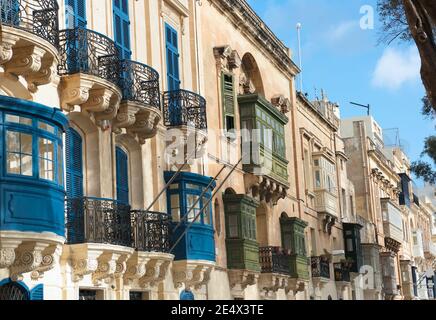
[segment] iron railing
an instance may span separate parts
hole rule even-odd
[[[186,126],[195,128],[199,130],[207,130],[206,107],[206,100],[201,96],[192,92],[184,90],[176,90],[174,91],[168,91],[164,93],[163,98],[164,113],[165,125],[169,127]]]
[[[123,100],[137,102],[144,105],[160,109],[160,98],[159,77],[159,73],[152,68],[144,64],[135,61],[127,60],[121,60],[119,63],[120,77],[119,82],[119,86],[122,90]]]
[[[281,249],[280,247],[275,247],[270,246],[266,247],[259,247],[259,259],[261,267],[262,273],[278,273],[288,275],[290,275],[291,269],[291,256],[286,251]]]
[[[311,257],[311,269],[312,277],[317,278],[319,277],[326,278],[330,279],[330,266],[328,258],[323,256],[318,256],[316,257]]]
[[[126,246],[131,247],[131,235],[130,206],[119,203],[115,200],[85,197],[83,198],[67,199],[66,203],[67,235],[67,243],[71,244],[86,243],[102,243]]]
[[[161,252],[169,253],[170,245],[170,225],[171,219],[169,215],[165,213],[155,212],[149,212],[141,210],[131,210],[132,236],[132,246],[140,251]]]
[[[45,40],[46,40],[56,47],[58,46],[59,27],[58,20],[58,13],[59,7],[56,0],[0,0],[1,18],[1,24],[22,29],[32,33]]]
[[[342,282],[350,282],[350,270],[349,266],[345,263],[334,263],[334,269],[335,281]]]
[[[78,28],[62,30],[59,33],[59,51],[61,59],[58,68],[59,75],[69,75],[79,73],[83,73],[96,76],[112,82],[114,84],[119,85],[120,81],[119,58],[119,51],[114,41],[106,36],[94,31],[78,27]]]

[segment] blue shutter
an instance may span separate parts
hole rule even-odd
[[[79,27],[86,28],[87,23],[86,14],[86,0],[66,0],[66,14],[67,22],[66,20],[67,27],[72,27],[74,28]],[[70,20],[69,22],[70,17],[73,21],[71,26]]]
[[[128,157],[126,153],[120,148],[116,146],[116,176],[117,198],[118,201],[124,204],[129,204],[129,194],[128,171]]]
[[[16,26],[18,26],[20,22],[20,7],[19,0],[11,0],[7,1],[1,1],[1,18],[4,23],[9,24]]]
[[[168,91],[178,90],[180,88],[179,69],[179,63],[178,40],[178,36],[177,31],[167,24],[165,26],[166,41],[167,69]]]
[[[113,0],[113,5],[114,27],[114,39],[117,46],[119,50],[122,59],[130,59],[131,55],[130,36],[130,22],[128,8],[128,0]]]
[[[73,129],[69,128],[66,135],[66,180],[67,198],[79,198],[83,197],[83,175],[82,152],[82,139],[80,135]]]
[[[30,300],[44,300],[43,289],[43,284],[40,284],[36,286],[30,291]]]

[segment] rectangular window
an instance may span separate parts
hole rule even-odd
[[[39,146],[39,178],[53,181],[55,180],[54,173],[54,142],[48,139],[44,138],[38,138]]]
[[[44,130],[50,133],[55,134],[55,127],[44,122],[40,122],[42,121],[38,122],[38,127],[39,129]]]
[[[321,175],[319,170],[316,170],[315,173],[315,188],[319,189],[320,187],[321,189]]]
[[[234,117],[235,101],[235,94],[233,80],[233,75],[225,73],[222,73],[222,93],[223,107],[225,119],[225,129],[228,131],[235,129]]]
[[[203,197],[202,200],[202,206],[203,208],[207,203],[207,207],[205,209],[204,207],[203,215],[203,223],[206,225],[210,225],[211,223],[210,219],[211,217],[211,202],[208,203],[209,198],[205,197]]]
[[[6,114],[5,119],[6,122],[14,123],[31,126],[32,124],[32,119],[30,118],[25,117],[16,115],[8,114]]]
[[[27,176],[33,176],[32,146],[32,135],[8,130],[6,135],[7,167],[7,172],[13,174],[17,174]]]
[[[229,238],[237,238],[239,237],[238,226],[238,217],[235,215],[230,215],[228,216],[229,234]]]
[[[196,216],[199,212],[201,208],[200,207],[200,201],[196,202],[199,198],[199,196],[197,195],[187,194],[187,207],[186,209],[188,214],[187,221],[190,222],[194,221],[194,220]],[[195,223],[201,223],[201,217],[200,217],[196,219]]]

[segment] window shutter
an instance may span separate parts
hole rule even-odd
[[[36,286],[30,291],[30,300],[44,300],[43,289],[43,284],[40,284]]]
[[[225,115],[232,116],[234,116],[235,108],[235,95],[233,83],[233,76],[229,74],[225,73],[222,73],[222,87],[223,99],[224,111]]]
[[[173,28],[166,24],[165,26],[166,42],[167,64],[167,71],[168,91],[172,91],[180,89],[179,68],[179,63],[178,40],[178,36],[177,31],[173,29]]]
[[[119,50],[122,59],[131,59],[130,34],[130,22],[128,10],[128,0],[114,0],[113,3],[114,27],[114,39]]]
[[[82,139],[80,135],[73,129],[69,128],[66,135],[66,180],[67,198],[79,198],[83,197],[83,175],[82,152]]]
[[[86,15],[86,0],[66,0],[66,7],[67,27],[80,27],[85,28],[87,24]],[[69,21],[67,20],[72,17],[73,21],[72,26],[71,26]]]
[[[128,171],[128,157],[126,153],[120,148],[116,146],[116,176],[117,182],[116,180],[117,190],[117,200],[124,204],[129,204],[129,194]]]

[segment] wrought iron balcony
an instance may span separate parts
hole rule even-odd
[[[315,257],[311,257],[311,269],[312,277],[315,278],[325,278],[330,279],[330,267],[328,258],[322,256],[319,256]]]
[[[67,213],[67,244],[92,243],[102,243],[125,246],[131,247],[131,230],[130,207],[120,203],[115,200],[85,197],[86,198],[67,199],[66,207]]]
[[[188,126],[200,130],[207,130],[206,107],[206,100],[201,96],[192,92],[184,90],[176,90],[174,91],[168,91],[164,93],[163,98],[164,113],[165,125],[169,127]]]
[[[350,282],[350,267],[352,266],[347,263],[335,263],[334,266],[335,281],[340,282]]]
[[[165,213],[155,212],[148,212],[140,210],[131,210],[132,236],[132,243],[133,247],[140,251],[161,252],[165,253],[169,252],[170,246],[170,225],[171,219],[169,215]]]
[[[281,274],[290,275],[291,269],[291,256],[284,250],[279,247],[274,247],[268,246],[270,247],[259,247],[259,259],[261,267],[261,273],[277,273]]]
[[[155,108],[160,109],[159,73],[152,68],[144,64],[135,61],[127,60],[121,60],[119,63],[120,76],[119,85],[122,91],[122,101],[131,101]]]
[[[59,33],[59,44],[60,62],[58,69],[60,75],[69,75],[79,73],[88,74],[102,78],[114,84],[119,85],[120,81],[119,62],[119,52],[114,41],[102,34],[86,29],[80,28],[61,30]]]
[[[25,30],[32,33],[57,47],[58,43],[59,28],[58,21],[58,13],[59,7],[56,0],[0,0],[1,16],[1,23],[4,25]]]

